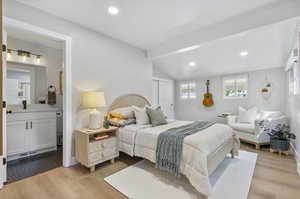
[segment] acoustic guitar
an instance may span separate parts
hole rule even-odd
[[[207,80],[206,85],[207,92],[204,94],[203,105],[207,107],[210,107],[214,105],[213,98],[212,94],[210,93],[209,92],[209,80]]]

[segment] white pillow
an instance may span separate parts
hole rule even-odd
[[[128,107],[124,107],[115,109],[111,111],[111,114],[117,114],[121,115],[124,119],[127,119],[134,118],[134,114],[133,110],[134,111],[132,107],[130,106]]]
[[[145,107],[144,108],[140,108],[135,106],[132,106],[133,110],[134,110],[134,114],[136,119],[136,124],[139,125],[145,125],[150,124],[150,120]]]
[[[257,115],[257,108],[255,107],[252,108],[247,110],[241,107],[239,107],[238,116],[238,122],[241,123],[254,123],[255,120]]]

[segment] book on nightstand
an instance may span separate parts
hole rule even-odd
[[[104,135],[100,136],[95,136],[94,139],[95,140],[97,141],[109,138],[111,136],[107,135]]]

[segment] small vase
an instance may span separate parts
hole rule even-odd
[[[107,115],[104,119],[103,126],[103,128],[108,129],[110,126],[109,122],[107,118]]]

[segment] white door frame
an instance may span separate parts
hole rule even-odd
[[[42,35],[55,40],[63,42],[64,64],[64,70],[63,68],[64,75],[64,79],[63,86],[64,84],[63,105],[63,166],[66,167],[72,166],[75,162],[72,157],[72,134],[73,130],[72,125],[72,70],[72,62],[71,64],[72,58],[72,37],[58,33],[36,26],[17,20],[7,17],[3,17],[3,27],[11,27],[32,32],[36,34]]]
[[[161,78],[157,77],[152,77],[152,81],[158,81],[158,102],[160,105],[160,93],[159,95],[160,91],[160,85],[159,87],[160,82],[167,82],[172,84],[172,99],[173,101],[171,105],[173,106],[172,116],[171,116],[173,120],[175,117],[175,108],[174,110],[175,106],[174,108],[175,98],[175,84],[174,80],[170,79]],[[152,89],[154,89],[153,87]]]
[[[6,107],[3,107],[2,112],[2,139],[2,148],[3,146],[2,154],[0,157],[0,189],[2,188],[4,184],[7,180],[6,175],[7,177],[6,169],[7,171],[7,164],[3,164],[2,166],[2,162],[6,157],[7,150],[6,145],[6,121]],[[6,62],[6,52],[4,51],[2,51],[2,86],[2,101],[6,101],[6,90],[4,89],[6,86],[6,82],[3,80],[5,80],[7,75],[6,74],[7,63]],[[5,31],[3,29],[2,34],[2,44],[6,45],[7,41],[7,35]]]

